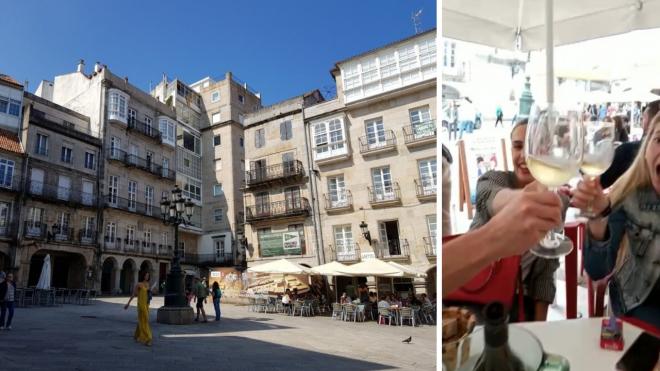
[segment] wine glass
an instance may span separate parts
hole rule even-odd
[[[545,110],[539,110],[530,117],[526,134],[525,153],[527,166],[536,181],[546,186],[553,191],[565,184],[578,172],[582,157],[582,149],[583,143],[579,121],[579,109],[560,109],[550,103]],[[535,246],[530,251],[537,256],[545,258],[557,258],[569,254],[573,248],[571,240],[565,237],[563,231],[563,224],[553,231],[549,231],[547,235]]]
[[[615,127],[613,122],[585,120],[582,125],[582,130],[584,138],[582,162],[580,168],[582,172],[589,180],[593,181],[606,171],[612,163],[614,155],[614,145]],[[595,217],[592,207],[593,205],[589,203],[586,210],[577,216],[591,218]]]

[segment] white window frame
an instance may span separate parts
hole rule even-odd
[[[108,94],[108,120],[116,120],[121,122],[127,125],[128,119],[128,103],[130,99],[129,95],[120,90],[116,89],[109,89]]]
[[[343,117],[335,117],[324,121],[315,123],[312,126],[312,136],[314,140],[315,151],[314,152],[315,160],[319,160],[348,154],[348,147],[346,137],[345,127]]]
[[[85,153],[84,166],[86,169],[95,170],[96,168],[96,152],[86,151]]]
[[[354,255],[356,254],[355,243],[353,235],[352,226],[349,224],[345,225],[339,225],[333,226],[333,237],[335,245],[335,249],[337,256],[338,260],[355,260],[358,258]]]
[[[185,198],[189,198],[192,200],[201,202],[202,198],[202,182],[186,176],[184,181],[184,185],[182,189],[183,195]],[[196,193],[194,188],[198,188],[199,191]]]
[[[49,137],[50,136],[39,133],[37,133],[36,142],[36,147],[35,151],[37,155],[47,156],[48,154],[48,142]]]
[[[215,183],[213,187],[213,196],[215,197],[222,196],[224,193],[223,186],[222,188],[222,183]]]
[[[265,128],[259,128],[255,130],[255,147],[257,148],[261,148],[265,146],[266,141]]]
[[[215,208],[213,214],[214,222],[217,223],[222,223],[224,220],[224,209],[220,208]]]
[[[135,246],[135,229],[136,229],[134,225],[128,225],[126,228],[126,233],[127,245],[133,246],[134,244]]]
[[[73,150],[70,146],[64,145],[61,148],[61,154],[60,161],[66,163],[71,164],[73,161]]]
[[[220,91],[218,90],[211,92],[211,102],[214,103],[219,101],[220,99]]]
[[[0,201],[0,234],[5,235],[11,219],[11,203],[9,202],[4,201]]]
[[[213,124],[217,124],[217,123],[221,122],[221,112],[217,111],[219,112],[216,112],[212,113],[211,119],[211,123]]]
[[[347,189],[345,183],[343,174],[335,176],[331,177],[328,177],[328,190],[330,203],[332,208],[348,206],[348,195]]]
[[[111,175],[110,177],[109,175],[108,190],[108,200],[111,205],[116,206],[117,206],[118,197],[119,189],[119,178],[120,177]]]
[[[137,191],[138,185],[137,181],[129,180],[127,189],[128,193],[128,208],[134,212],[137,208]]]
[[[7,188],[12,188],[13,181],[13,177],[15,170],[15,162],[11,160],[0,158],[0,187]]]
[[[147,185],[145,187],[145,207],[146,205],[145,211],[147,215],[152,215],[154,201],[154,197],[155,191],[153,186]]]
[[[428,158],[424,159],[418,160],[418,171],[420,179],[420,185],[425,195],[430,194],[435,194],[437,187],[437,162],[436,158]]]
[[[116,223],[112,222],[106,224],[105,236],[106,242],[108,242],[114,244],[116,240],[117,236],[117,227]]]
[[[383,201],[395,199],[396,195],[394,191],[394,183],[392,179],[391,171],[389,166],[380,167],[371,169],[371,173],[373,190],[376,201]]]
[[[170,118],[165,116],[162,116],[158,118],[160,133],[161,131],[162,142],[176,148],[176,125]]]
[[[72,183],[70,177],[60,175],[59,174],[58,179],[57,198],[60,200],[69,200],[71,192]],[[68,183],[68,187],[64,186],[63,187],[64,183]]]

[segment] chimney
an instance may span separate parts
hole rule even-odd
[[[232,77],[232,72],[226,72],[226,76],[225,74],[227,80],[230,81],[231,81]]]
[[[77,72],[84,73],[82,74],[86,73],[84,71],[85,64],[84,63],[84,59],[80,59],[77,65]]]
[[[94,66],[94,71],[95,73],[99,73],[100,72],[102,68],[100,62],[97,61]]]
[[[167,75],[164,72],[162,75],[162,80],[166,85],[168,81]]]

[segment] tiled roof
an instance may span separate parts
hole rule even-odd
[[[17,134],[15,134],[6,130],[0,129],[0,150],[3,150],[19,154],[23,154],[24,152],[18,137]]]
[[[13,86],[22,90],[23,86],[10,76],[4,74],[0,74],[0,82],[4,83],[8,85]]]

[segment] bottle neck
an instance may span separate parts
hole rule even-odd
[[[508,326],[505,320],[502,324],[486,324],[484,329],[485,333],[485,342],[487,347],[494,348],[499,348],[508,344]]]

